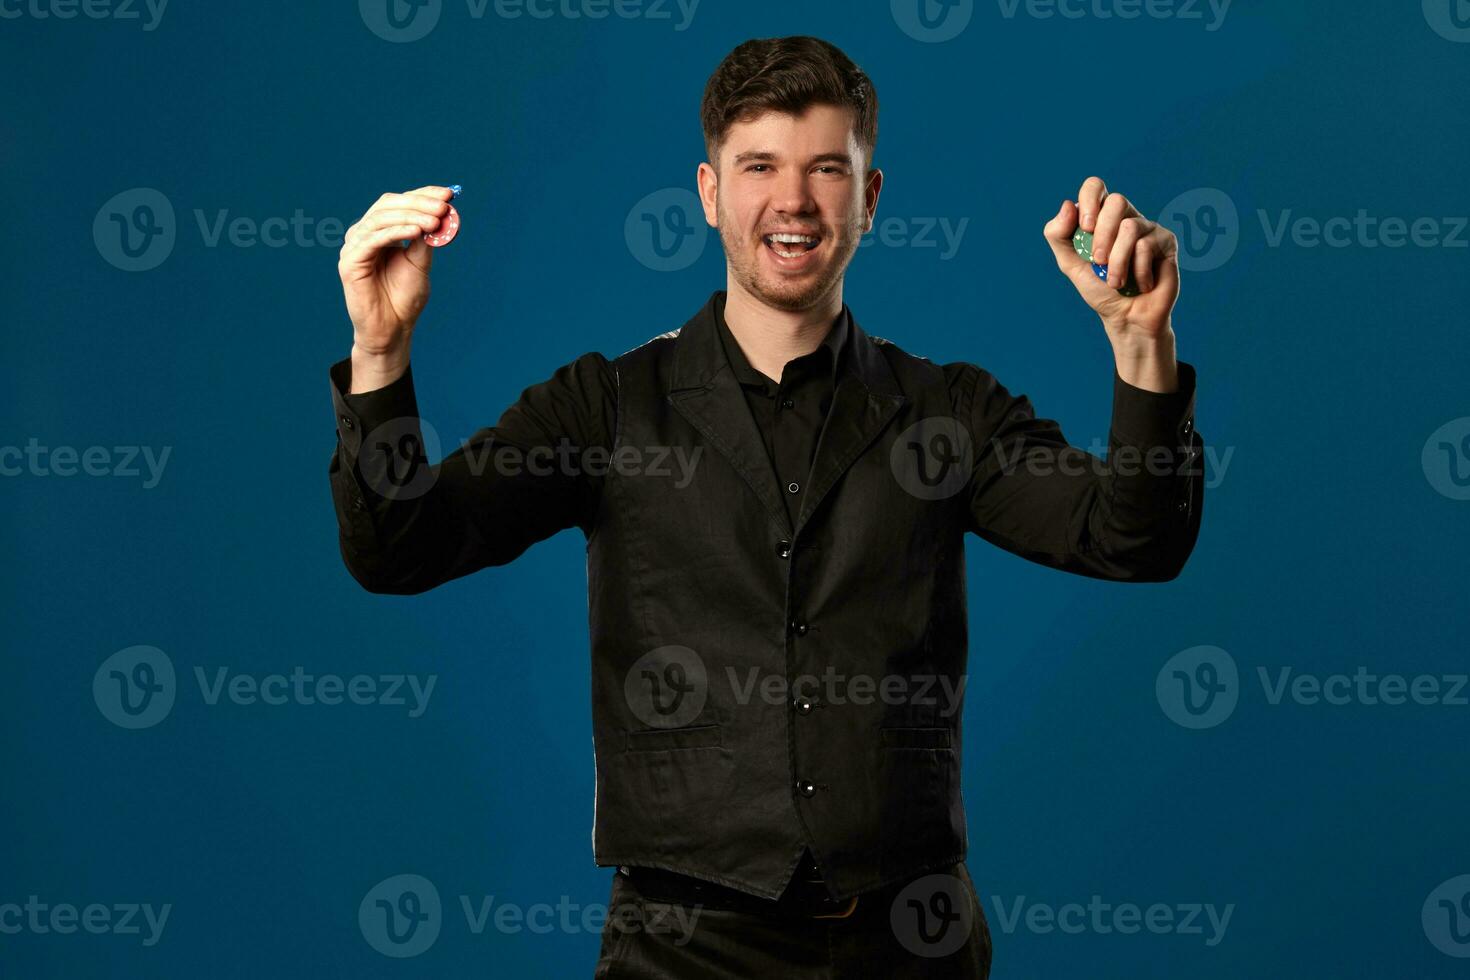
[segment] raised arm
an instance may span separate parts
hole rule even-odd
[[[1076,202],[1067,199],[1042,230],[1059,268],[1100,319],[1114,354],[1112,423],[1106,460],[1069,445],[1055,421],[1037,418],[1027,397],[1011,395],[993,376],[971,364],[952,377],[969,390],[956,404],[976,443],[970,503],[971,529],[995,543],[1035,561],[1093,577],[1153,582],[1176,577],[1191,553],[1199,532],[1204,487],[1200,437],[1194,423],[1196,377],[1193,365],[1177,361],[1171,314],[1180,291],[1175,235],[1141,215],[1123,195],[1109,193],[1100,177],[1083,182]]]
[[[419,236],[434,229],[448,209],[449,189],[432,186],[380,198],[349,232],[338,265],[355,337],[351,355],[329,369],[338,442],[328,465],[343,562],[363,588],[376,593],[414,594],[487,566],[507,564],[534,543],[573,525],[590,532],[601,481],[582,465],[583,452],[608,446],[616,388],[607,360],[592,352],[558,369],[550,379],[526,389],[493,427],[483,428],[436,464],[428,458],[435,451],[432,426],[421,422],[408,355],[414,327],[427,302],[432,251]]]

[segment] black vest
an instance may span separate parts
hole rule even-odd
[[[968,492],[927,499],[904,488],[893,463],[909,450],[899,439],[918,420],[955,416],[942,368],[866,334],[854,321],[797,523],[791,527],[765,447],[720,347],[713,315],[716,296],[686,324],[613,360],[618,386],[615,438],[587,551],[596,781],[593,845],[598,864],[661,867],[775,899],[784,889],[804,847],[809,846],[837,900],[965,858],[967,840],[961,790],[961,704],[968,646],[963,542]]]

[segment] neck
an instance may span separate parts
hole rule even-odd
[[[833,290],[810,308],[792,311],[777,309],[763,303],[744,289],[730,276],[727,281],[727,295],[724,311],[726,323],[752,367],[777,383],[788,361],[812,352],[823,342],[842,309],[842,284],[840,278]]]

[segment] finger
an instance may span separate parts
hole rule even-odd
[[[1112,245],[1106,254],[1108,269],[1108,285],[1114,288],[1120,288],[1127,283],[1135,246],[1146,233],[1146,222],[1139,218],[1124,218],[1117,228],[1116,236]],[[1094,260],[1100,254],[1097,249],[1095,237],[1094,242]]]
[[[1094,230],[1093,249],[1094,260],[1102,264],[1110,260],[1113,244],[1116,240],[1118,230],[1123,220],[1129,217],[1139,215],[1123,194],[1113,193],[1107,196],[1102,205]]]
[[[1072,246],[1072,237],[1077,229],[1078,207],[1071,201],[1063,201],[1056,216],[1046,223],[1043,233],[1054,254],[1059,269],[1067,276],[1089,304],[1101,302],[1116,294],[1097,278],[1091,268],[1091,263],[1081,257]]]
[[[439,216],[411,209],[389,209],[381,211],[371,211],[349,230],[349,234],[363,235],[370,234],[383,227],[402,225],[413,225],[419,229],[420,233],[432,231],[437,228],[441,220]]]
[[[1079,190],[1077,203],[1081,213],[1080,224],[1084,231],[1094,232],[1096,224],[1107,191],[1104,181],[1099,177],[1094,176],[1086,179]]]
[[[1044,225],[1043,234],[1051,247],[1060,271],[1070,276],[1077,266],[1088,266],[1071,244],[1073,236],[1077,228],[1078,212],[1076,205],[1071,200],[1064,200],[1055,216]]]
[[[437,227],[443,215],[437,212],[405,207],[370,211],[357,223],[365,229],[370,229],[389,224],[400,224],[413,223],[430,230]],[[447,208],[443,213],[447,214]]]
[[[448,212],[448,201],[436,196],[415,191],[398,194],[383,194],[368,211],[370,213],[382,210],[404,209],[419,210],[439,217]]]
[[[1164,240],[1158,260],[1154,267],[1156,288],[1164,291],[1166,295],[1178,296],[1180,285],[1177,251],[1172,233],[1168,233]]]
[[[430,196],[445,201],[452,199],[453,195],[452,189],[446,186],[436,185],[427,185],[404,193]]]
[[[1155,266],[1161,256],[1155,239],[1151,236],[1140,238],[1134,246],[1132,264],[1134,274],[1140,293],[1149,293],[1154,287],[1157,280]]]
[[[386,225],[372,231],[355,235],[344,244],[339,257],[339,271],[359,271],[373,266],[380,251],[389,246],[396,246],[403,240],[417,240],[426,250],[428,246],[422,243],[422,230],[416,225],[412,224]],[[422,262],[415,262],[420,268],[426,268]]]

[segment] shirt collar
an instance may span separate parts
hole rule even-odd
[[[735,377],[743,385],[757,386],[767,390],[777,384],[750,364],[724,318],[725,293],[721,293],[715,305],[715,316],[717,328],[728,362]],[[834,386],[849,332],[849,311],[845,302],[834,324],[828,331],[818,349],[826,348],[829,353],[829,378]]]

